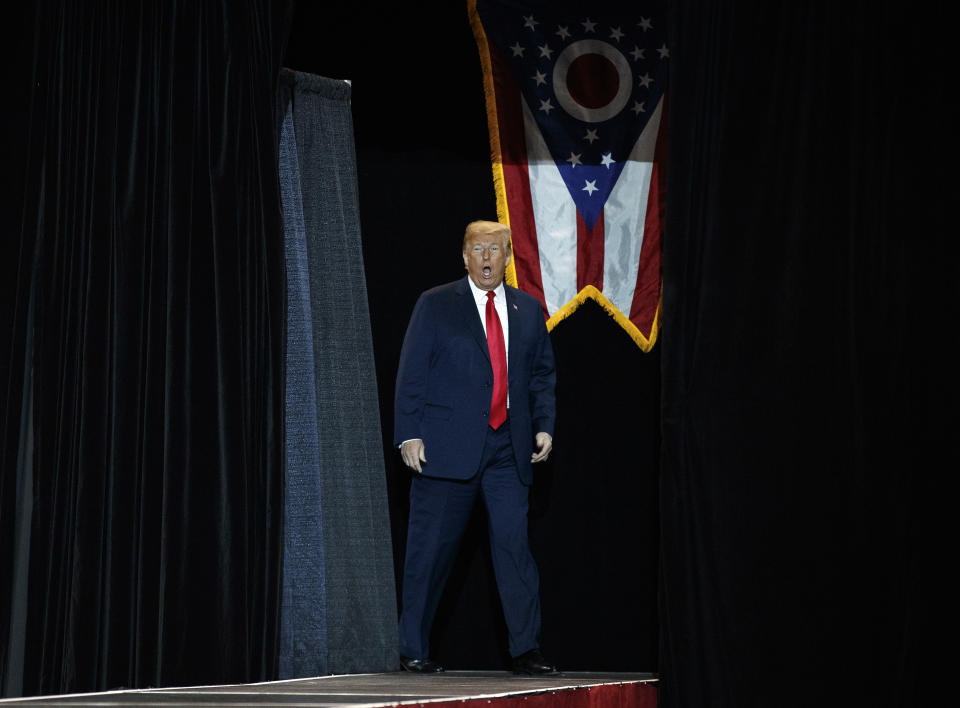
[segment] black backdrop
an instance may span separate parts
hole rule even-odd
[[[826,4],[713,3],[672,3],[671,154],[665,261],[665,331],[652,356],[639,353],[597,310],[580,312],[554,332],[562,382],[557,454],[534,488],[533,538],[544,573],[545,646],[568,668],[652,668],[664,673],[664,705],[930,705],[938,682],[940,640],[953,638],[942,567],[949,568],[954,484],[956,270],[952,256],[955,149],[947,17],[937,4],[907,8],[891,3]],[[361,204],[379,383],[387,401],[402,332],[418,291],[459,275],[457,243],[464,221],[493,211],[478,65],[463,6],[456,1],[385,8],[374,2],[298,7],[283,65],[354,82]],[[438,631],[437,654],[453,665],[480,667],[502,661],[497,611],[479,537],[473,538]],[[216,667],[182,658],[139,674],[134,670],[47,678],[49,686],[107,688],[119,682],[250,680],[270,675],[270,607],[263,632],[231,646],[254,656],[222,655]],[[5,170],[3,274],[5,437],[18,399],[16,359],[16,268],[25,184],[19,171]],[[170,629],[179,635],[191,620],[198,654],[239,634],[222,629],[206,595],[168,604]],[[16,9],[7,11],[8,95],[13,105],[27,101],[31,46]],[[31,117],[5,110],[4,164],[21,165]],[[403,543],[404,485],[395,456],[387,455],[395,544]],[[10,529],[11,438],[4,437],[3,534]],[[8,566],[9,536],[0,546]]]

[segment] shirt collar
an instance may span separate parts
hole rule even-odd
[[[487,300],[486,291],[476,286],[476,285],[468,275],[467,280],[473,294],[474,299],[478,305],[483,304],[484,306]],[[502,280],[501,283],[492,291],[496,293],[495,302],[505,302],[505,290],[503,282]]]

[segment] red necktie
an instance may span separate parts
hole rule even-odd
[[[507,367],[504,338],[500,319],[494,305],[495,292],[488,290],[485,316],[487,340],[494,377],[489,424],[495,430],[507,419]]]

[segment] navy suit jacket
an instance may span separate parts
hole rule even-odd
[[[424,476],[467,480],[477,473],[488,428],[493,376],[483,325],[467,277],[423,292],[416,304],[403,342],[396,385],[394,445],[415,437],[423,440],[427,462],[422,467]],[[524,484],[532,483],[531,457],[535,433],[543,431],[553,436],[555,416],[555,367],[552,346],[539,302],[528,294],[505,284],[509,329],[508,363],[509,425],[519,475]]]

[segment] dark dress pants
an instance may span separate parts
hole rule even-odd
[[[478,495],[482,496],[487,510],[489,537],[494,570],[509,635],[509,652],[515,657],[538,646],[540,628],[539,575],[529,549],[527,516],[529,489],[519,480],[510,440],[509,423],[495,431],[489,428],[478,474],[466,481],[441,479],[418,475],[411,481],[410,512],[402,593],[402,610],[399,627],[400,654],[414,658],[428,658],[430,629],[463,533]]]

